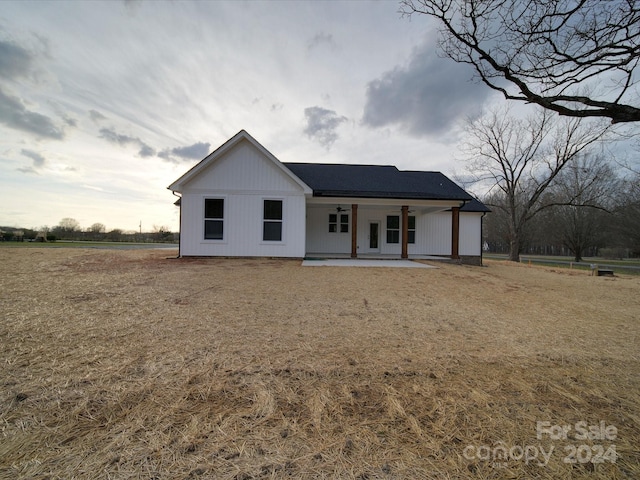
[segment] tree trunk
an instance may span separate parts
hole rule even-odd
[[[577,262],[582,262],[583,259],[582,258],[583,249],[581,248],[576,248],[574,251],[574,261]]]
[[[516,234],[512,234],[512,238],[510,240],[509,261],[520,262],[520,247],[519,236]]]

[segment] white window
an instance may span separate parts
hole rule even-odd
[[[416,217],[414,216],[408,216],[408,239],[407,243],[411,244],[415,244],[416,226]]]
[[[396,215],[392,216],[387,216],[386,227],[386,236],[387,244],[395,244],[399,243],[400,239],[400,217]]]
[[[349,233],[349,214],[340,214],[338,217],[338,214],[329,214],[329,233],[335,233],[339,231],[341,233]]]
[[[283,208],[283,200],[264,200],[263,219],[263,241],[282,241]]]
[[[207,240],[223,240],[224,236],[224,199],[220,198],[205,198],[204,219],[204,238]]]
[[[387,216],[387,222],[386,226],[387,236],[387,244],[395,244],[400,243],[401,234],[400,233],[400,216]],[[408,216],[408,234],[407,243],[411,244],[415,244],[416,224],[416,216]]]

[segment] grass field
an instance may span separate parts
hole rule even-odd
[[[0,478],[230,479],[243,480],[263,478],[444,479],[480,478],[605,479],[640,478],[640,278],[636,276],[592,277],[581,271],[488,261],[485,268],[442,264],[435,269],[301,267],[299,261],[263,259],[175,259],[175,250],[0,249],[0,341]],[[566,436],[550,436],[564,426],[571,427]],[[584,427],[592,427],[585,439],[580,434]]]
[[[39,242],[4,242],[0,243],[0,248],[86,248],[109,249],[140,249],[163,248],[177,248],[177,244],[163,243],[131,242],[92,241],[77,241],[58,240],[58,241],[45,243]]]
[[[597,265],[602,268],[612,269],[618,273],[634,275],[640,275],[640,259],[636,258],[626,259],[613,259],[601,257],[589,257],[585,258],[579,263],[575,262],[573,257],[563,256],[528,255],[522,254],[520,258],[521,263],[553,267],[591,271],[591,265]],[[508,255],[488,253],[484,255],[484,259],[495,260],[507,260]]]

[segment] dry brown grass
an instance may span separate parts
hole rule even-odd
[[[1,478],[210,478],[233,479],[274,478],[589,478],[640,478],[640,366],[639,361],[640,277],[592,278],[586,273],[492,262],[486,268],[440,265],[438,269],[340,268],[304,268],[293,260],[201,259],[168,259],[169,251],[94,251],[75,249],[0,249],[1,324],[0,469]],[[602,420],[618,429],[616,440],[589,440],[536,438],[536,421],[573,425],[581,420],[595,425]],[[503,463],[464,457],[465,446],[555,447],[548,466],[512,459]],[[564,464],[566,445],[616,445],[617,462]]]

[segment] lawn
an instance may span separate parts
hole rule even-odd
[[[174,250],[0,249],[1,376],[0,405],[0,478],[133,478],[182,479],[335,478],[378,479],[494,478],[593,479],[640,478],[640,280],[639,276],[593,277],[582,271],[489,261],[485,268],[442,264],[436,269],[301,267],[299,261],[268,259],[176,259]]]

